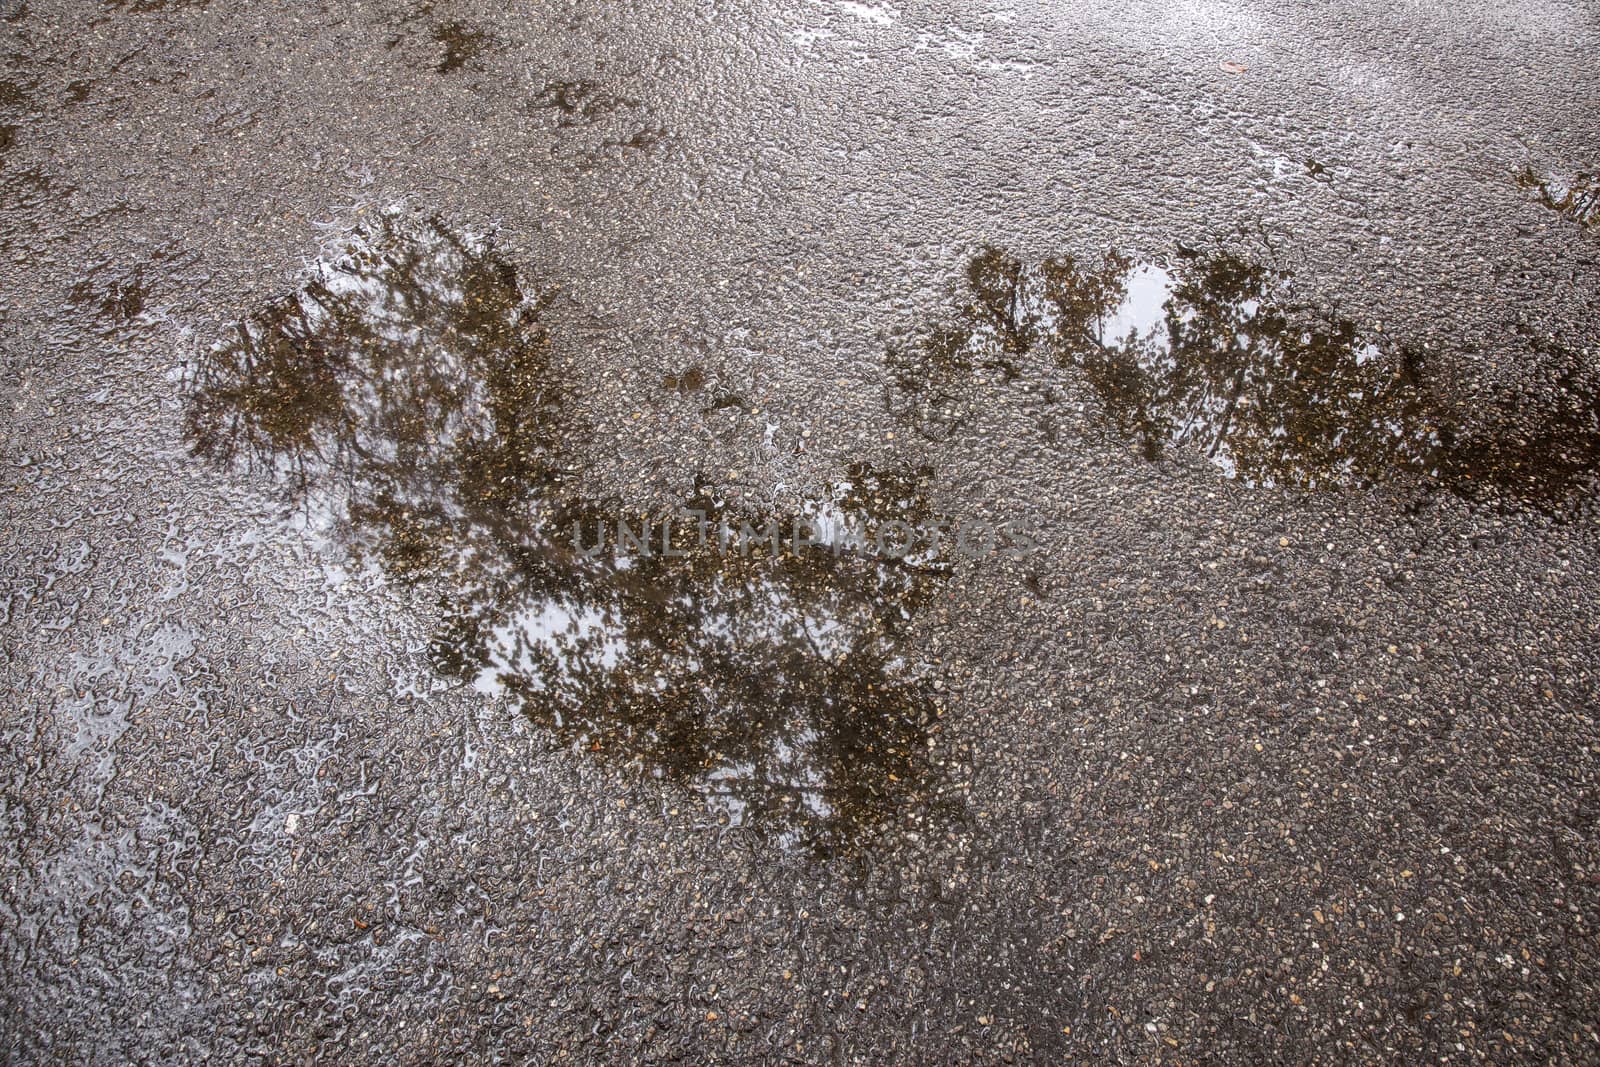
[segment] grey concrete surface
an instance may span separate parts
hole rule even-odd
[[[5,412],[0,525],[0,1049],[14,1063],[1600,1063],[1597,532],[1583,457],[1593,456],[1600,231],[1562,190],[1600,165],[1600,10],[1593,3],[861,2],[225,4],[220,0],[18,0],[0,5],[0,354]],[[590,499],[669,508],[701,487],[740,506],[793,510],[857,464],[925,469],[927,507],[957,519],[1026,518],[1042,545],[1029,559],[955,560],[898,639],[896,661],[936,712],[922,785],[844,843],[811,849],[709,798],[704,778],[549,724],[532,705],[461,684],[429,655],[460,588],[439,574],[408,582],[356,558],[293,475],[197,454],[190,428],[197,369],[250,317],[298,292],[340,241],[393,209],[492,240],[539,312],[564,410],[560,448]],[[1446,424],[1497,469],[1478,489],[1419,468],[1331,484],[1227,476],[1191,444],[1145,459],[1080,368],[1032,343],[1019,374],[965,365],[948,385],[961,423],[937,434],[894,402],[890,353],[963,314],[966,263],[988,246],[1027,266],[1118,251],[1141,263],[1230,254],[1293,276],[1293,301],[1420,365],[1424,434]],[[1577,468],[1552,498],[1518,489],[1558,451]]]

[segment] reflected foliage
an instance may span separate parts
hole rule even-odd
[[[443,55],[436,68],[439,74],[451,73],[462,69],[482,56],[492,47],[494,40],[488,33],[463,21],[455,20],[436,25],[432,31],[433,40],[443,48]]]
[[[861,522],[922,519],[925,472],[852,469],[835,493],[788,516],[749,512],[720,500],[705,486],[685,501],[711,528],[679,515],[628,516],[619,502],[588,498],[562,454],[571,433],[537,295],[525,295],[515,271],[483,242],[430,223],[385,216],[326,259],[310,284],[252,316],[202,360],[194,375],[187,425],[195,451],[216,461],[268,466],[329,515],[354,554],[402,581],[441,591],[446,623],[432,645],[441,672],[512,699],[563,741],[694,785],[725,816],[797,847],[838,851],[907,811],[918,819],[931,810],[930,740],[938,731],[938,709],[904,652],[912,619],[945,573],[939,559],[888,560],[851,548],[839,535],[849,515]],[[828,545],[794,551],[790,532],[804,520]],[[717,528],[749,535],[724,550]],[[764,537],[774,519],[781,543]]]
[[[888,402],[891,411],[931,440],[948,439],[971,416],[977,378],[992,375],[1009,382],[1021,373],[1018,360],[1032,348],[1036,329],[1024,300],[1026,275],[1022,262],[998,249],[986,248],[969,262],[966,272],[968,297],[958,313],[927,328],[916,340],[892,344],[885,355],[889,376]]]
[[[1180,255],[1171,266],[1137,262],[1115,251],[1092,263],[1060,256],[1029,267],[992,248],[970,260],[961,308],[908,346],[891,346],[887,358],[893,408],[929,436],[945,436],[970,414],[976,383],[986,369],[1016,378],[1029,364],[1074,368],[1094,388],[1105,421],[1153,461],[1178,448],[1199,452],[1227,474],[1250,482],[1304,487],[1367,486],[1401,474],[1417,476],[1466,495],[1484,494],[1551,508],[1587,486],[1597,458],[1596,376],[1577,355],[1532,338],[1559,379],[1521,393],[1497,394],[1478,410],[1465,413],[1442,401],[1416,352],[1364,331],[1332,310],[1298,299],[1290,274],[1227,252]]]
[[[172,10],[177,11],[187,9],[202,9],[208,6],[210,0],[104,0],[106,8],[138,14]]]
[[[437,18],[436,5],[432,0],[425,0],[397,19],[397,31],[386,40],[386,48],[393,50],[405,46],[409,49],[424,50],[439,58],[428,61],[428,66],[437,74],[450,74],[479,67],[481,59],[501,44],[496,36],[471,22],[458,18]]]
[[[1251,481],[1305,486],[1370,484],[1398,468],[1427,465],[1432,436],[1421,407],[1416,362],[1408,351],[1387,349],[1361,335],[1352,322],[1295,302],[1289,277],[1232,255],[1183,259],[1172,274],[1155,267],[1137,267],[1114,255],[1086,272],[1070,260],[1052,260],[1044,266],[1043,298],[1053,314],[1055,351],[1060,360],[1081,367],[1101,398],[1108,418],[1154,459],[1171,447],[1192,446],[1228,472]]]
[[[741,513],[704,493],[684,503],[712,524],[703,542],[698,524],[640,516],[619,521],[619,508],[569,503],[551,513],[554,536],[513,550],[495,569],[477,569],[435,650],[441,668],[489,689],[501,687],[549,719],[561,735],[698,783],[733,820],[773,828],[786,839],[834,848],[923,795],[928,779],[928,737],[938,713],[922,686],[910,681],[900,652],[913,617],[943,573],[938,567],[873,560],[828,549],[793,552],[786,517],[777,549],[760,535],[771,516]],[[873,485],[877,476],[857,470],[852,485]],[[736,538],[725,550],[718,532],[725,526]],[[754,532],[740,551],[738,530]]]
[[[1517,176],[1517,186],[1533,193],[1543,205],[1563,215],[1587,229],[1600,228],[1600,172],[1580,172],[1569,178],[1557,176],[1540,176],[1530,166]]]
[[[440,509],[476,520],[524,509],[558,478],[554,459],[561,391],[549,369],[549,349],[536,300],[525,299],[513,269],[435,222],[413,225],[393,216],[384,218],[326,263],[309,284],[237,325],[234,339],[213,349],[198,367],[187,417],[196,451],[215,458],[252,457],[304,474],[331,468],[341,471],[356,500],[388,499],[405,506]]]
[[[1442,430],[1444,447],[1437,451],[1438,475],[1444,483],[1464,495],[1502,499],[1509,497],[1550,509],[1571,503],[1579,493],[1591,492],[1600,457],[1600,368],[1592,358],[1536,336],[1526,339],[1544,374],[1538,381],[1495,392],[1482,399],[1480,416],[1467,424]]]

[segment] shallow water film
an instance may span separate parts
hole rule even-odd
[[[916,472],[886,473],[855,465],[833,495],[787,517],[740,510],[704,491],[662,517],[629,512],[622,503],[588,499],[563,450],[577,428],[566,420],[537,301],[483,239],[458,235],[439,222],[391,214],[361,230],[320,264],[308,285],[248,318],[198,362],[187,420],[197,454],[273,471],[296,491],[299,506],[322,513],[350,552],[373,559],[390,577],[437,591],[447,623],[432,647],[438,669],[489,694],[504,695],[573,745],[692,783],[736,826],[749,822],[785,842],[836,851],[913,801],[925,808],[939,707],[898,648],[910,620],[949,567],[933,553],[868,558],[870,524],[924,519]]]

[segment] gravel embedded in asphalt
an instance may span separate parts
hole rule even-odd
[[[1586,196],[1600,165],[1600,25],[1586,2],[1289,8],[1259,3],[755,3],[501,7],[476,1],[236,8],[203,0],[0,1],[0,393],[10,414],[0,453],[0,732],[8,752],[0,801],[0,1042],[13,1062],[888,1063],[1597,1062],[1598,517],[1592,497],[1600,243]],[[655,517],[701,499],[742,517],[814,514],[819,502],[1030,530],[1036,552],[943,556],[904,604],[870,561],[663,564],[636,584],[551,557],[515,517],[550,500]],[[444,272],[376,327],[263,326],[391,218],[458,237],[493,273],[474,287]],[[560,670],[513,640],[553,602],[642,640],[679,705],[660,715],[592,639]],[[497,678],[445,667],[439,648],[469,600],[501,626],[456,647]],[[539,382],[559,396],[558,435],[502,432]],[[1117,262],[1109,288],[1046,286],[1046,264]],[[537,314],[538,370],[496,357],[518,314]],[[208,451],[196,435],[207,409],[271,447]],[[1227,264],[1244,289],[1178,291],[1189,265]],[[219,377],[242,333],[283,358]],[[437,407],[410,402],[420,367],[440,368]],[[969,263],[1016,263],[997,289]],[[1349,466],[1340,432],[1378,443]],[[489,321],[451,286],[492,295]],[[1138,345],[1101,326],[1138,323]]]

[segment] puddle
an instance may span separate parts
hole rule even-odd
[[[493,45],[493,39],[487,32],[458,20],[439,24],[434,27],[432,33],[433,40],[443,48],[443,56],[435,69],[442,74],[458,71],[487,52]]]
[[[1369,485],[1400,469],[1432,470],[1440,438],[1424,407],[1414,354],[1362,333],[1351,321],[1298,303],[1290,276],[1225,253],[1210,257],[1180,259],[1170,269],[1111,256],[1086,269],[1069,259],[1050,260],[1041,267],[1042,297],[1051,314],[1050,340],[1058,358],[1081,369],[1100,396],[1108,419],[1154,460],[1171,448],[1188,447],[1200,452],[1225,473],[1259,484],[1289,484],[1307,487]]]
[[[1600,172],[1583,172],[1567,177],[1556,175],[1540,176],[1529,166],[1516,179],[1519,187],[1534,194],[1543,205],[1588,229],[1600,228]]]
[[[142,279],[142,273],[136,270],[125,277],[113,278],[101,283],[87,278],[78,282],[69,290],[68,299],[75,306],[93,309],[106,318],[119,322],[132,322],[142,313],[148,300],[148,290]]]
[[[1402,475],[1416,476],[1468,496],[1487,495],[1553,509],[1586,488],[1600,456],[1600,379],[1578,354],[1530,337],[1550,375],[1522,392],[1500,392],[1469,413],[1445,402],[1417,352],[1298,296],[1290,273],[1227,252],[1178,254],[1170,263],[1138,262],[1117,252],[1085,264],[1065,256],[1029,266],[992,247],[969,260],[963,302],[955,313],[886,352],[890,408],[931,438],[946,438],[969,419],[983,380],[1009,381],[1052,365],[1080,372],[1099,398],[1102,419],[1153,462],[1180,448],[1200,454],[1227,476],[1255,484],[1308,488],[1365,487]]]
[[[911,620],[943,580],[946,564],[932,550],[901,557],[868,550],[858,538],[863,527],[928,521],[921,471],[850,470],[833,492],[783,515],[749,512],[702,487],[672,515],[634,515],[618,502],[588,497],[565,446],[579,434],[564,415],[564,390],[541,320],[542,301],[484,241],[433,222],[387,214],[323,260],[313,281],[253,315],[201,360],[193,375],[187,427],[196,452],[217,462],[273,471],[353,559],[440,601],[446,624],[432,642],[440,672],[512,700],[563,743],[689,784],[724,818],[789,846],[836,851],[905,813],[919,819],[931,811],[939,707],[907,645]],[[699,388],[692,367],[672,387]]]
[[[501,43],[493,34],[463,19],[433,20],[436,5],[426,1],[399,18],[397,24],[398,30],[385,42],[388,50],[404,47],[410,52],[421,52],[438,58],[428,59],[425,66],[440,74],[451,74],[466,69],[476,69],[481,58]]]
[[[795,553],[788,535],[804,515],[781,516],[779,544],[762,534],[771,516],[738,514],[708,494],[684,503],[710,521],[710,533],[702,542],[698,526],[645,517],[619,524],[615,509],[568,505],[549,536],[521,548],[511,569],[478,569],[456,585],[468,595],[454,604],[449,631],[435,645],[441,667],[488,692],[508,692],[551,723],[561,736],[696,784],[731,821],[775,829],[783,841],[835,848],[922,797],[929,775],[929,736],[939,712],[900,651],[915,613],[942,578],[942,568],[914,562],[875,560],[823,547]],[[851,490],[877,491],[883,481],[871,471],[855,471]]]

